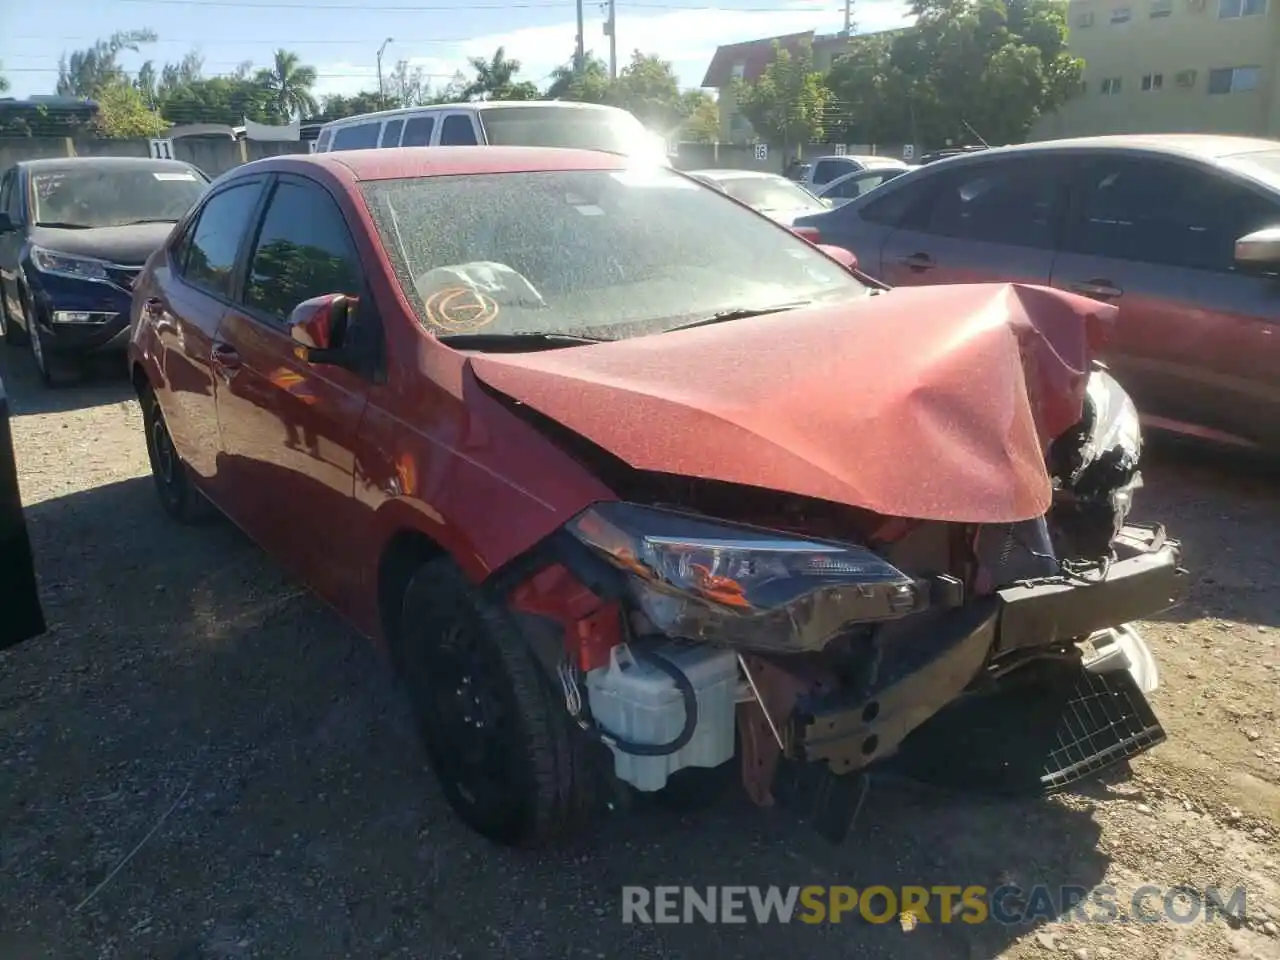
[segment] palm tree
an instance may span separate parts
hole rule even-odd
[[[512,86],[514,78],[521,68],[520,61],[506,58],[504,48],[499,46],[491,58],[475,57],[470,58],[470,63],[475,73],[475,77],[466,87],[463,94],[463,99],[501,99],[504,93]]]
[[[311,91],[317,80],[315,67],[301,64],[297,54],[278,48],[274,53],[273,66],[268,70],[260,71],[259,78],[265,88],[271,93],[278,119],[288,123],[295,115],[300,117],[311,116],[320,111],[317,102]]]

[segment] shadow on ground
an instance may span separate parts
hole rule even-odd
[[[4,346],[0,342],[0,375],[11,395],[13,416],[17,417],[77,410],[134,399],[135,395],[127,375],[125,361],[122,356],[95,357],[85,365],[83,378],[74,383],[49,387],[41,383],[28,350]]]
[[[776,813],[756,810],[735,795],[693,818],[653,810],[603,823],[593,837],[569,849],[539,856],[496,850],[460,828],[439,799],[398,693],[373,649],[295,587],[227,522],[183,529],[162,518],[148,479],[136,479],[37,504],[28,511],[52,632],[0,657],[0,956],[113,957],[511,957],[992,957],[1025,928],[933,924],[905,934],[899,924],[642,926],[621,923],[622,885],[997,884],[1008,880],[1092,886],[1107,868],[1092,818],[1056,803],[959,803],[890,785],[876,785],[856,831],[836,849]]]

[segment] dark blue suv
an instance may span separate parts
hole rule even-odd
[[[30,160],[13,165],[0,180],[0,321],[7,344],[28,344],[41,377],[47,384],[76,373],[87,355],[126,350],[132,281],[179,220],[208,187],[209,179],[197,168],[182,161],[127,157],[89,157]]]

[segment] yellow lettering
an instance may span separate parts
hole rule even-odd
[[[976,885],[967,887],[963,891],[961,900],[962,906],[962,918],[963,922],[976,925],[985,922],[989,915],[989,907],[986,901],[986,887]]]
[[[830,920],[834,923],[840,922],[842,914],[854,909],[858,900],[857,889],[847,886],[835,886],[830,889]]]
[[[929,890],[922,886],[904,886],[901,892],[901,912],[913,914],[918,921],[925,923],[932,922],[928,912],[928,905],[930,898]]]
[[[953,922],[955,909],[953,899],[961,894],[961,887],[954,885],[937,885],[932,888],[933,895],[938,897],[940,902],[940,923],[947,924]]]
[[[826,908],[822,898],[825,889],[820,886],[808,886],[801,889],[800,900],[804,909],[800,916],[802,922],[810,924],[820,924],[826,919]]]
[[[884,923],[898,916],[897,899],[891,889],[882,885],[878,885],[867,888],[863,891],[860,902],[862,918],[870,923]],[[885,901],[885,909],[878,913],[874,911],[871,901],[876,897],[883,897]]]

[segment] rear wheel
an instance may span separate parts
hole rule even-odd
[[[173,518],[184,523],[200,522],[211,514],[210,504],[192,483],[187,468],[176,452],[161,408],[153,390],[148,386],[141,391],[140,400],[142,406],[147,448],[153,478],[162,507]]]
[[[449,559],[428,562],[417,571],[406,590],[394,650],[434,770],[449,805],[470,828],[493,841],[507,846],[538,847],[563,836],[587,817],[591,794],[583,742],[575,733],[563,703],[506,610],[473,587]]]

